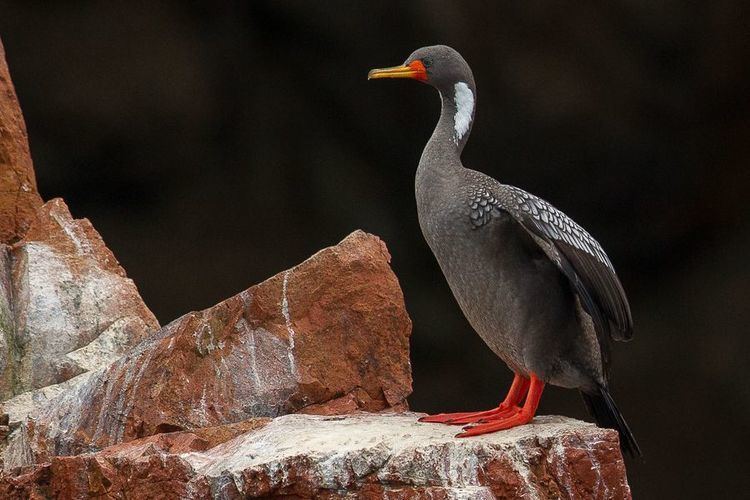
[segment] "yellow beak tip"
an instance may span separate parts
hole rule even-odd
[[[414,69],[408,66],[403,65],[394,67],[373,69],[368,72],[368,80],[386,78],[414,78],[417,73]]]

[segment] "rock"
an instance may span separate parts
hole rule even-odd
[[[193,433],[166,434],[118,445],[94,454],[53,458],[50,463],[36,466],[15,476],[7,475],[0,478],[0,496],[29,497],[33,495],[66,498],[87,498],[95,495],[120,496],[172,498],[256,498],[260,497],[327,498],[525,498],[631,498],[616,432],[564,417],[537,417],[532,425],[468,439],[455,439],[456,428],[437,424],[419,424],[415,413],[395,415],[362,414],[334,417],[290,415],[267,421],[253,421],[234,438],[209,443]]]
[[[110,447],[97,454],[88,454],[71,457],[55,457],[51,463],[40,464],[21,471],[16,475],[0,475],[0,498],[32,498],[36,496],[47,498],[88,498],[104,494],[111,498],[206,498],[211,495],[208,482],[195,477],[192,467],[178,456],[183,453],[208,450],[238,435],[266,425],[270,419],[259,418],[228,425],[200,429],[194,432],[178,432],[161,434]]]
[[[315,417],[291,416],[279,418],[259,430],[250,432],[205,452],[184,454],[183,458],[193,466],[197,476],[207,478],[214,488],[223,487],[229,496],[297,495],[305,497],[344,490],[353,498],[361,492],[380,497],[391,489],[398,495],[417,494],[424,488],[452,489],[455,494],[468,487],[466,494],[491,493],[500,498],[624,498],[629,494],[616,432],[562,417],[540,417],[531,425],[470,439],[455,439],[456,427],[417,423],[414,413],[388,416],[362,415],[347,417]]]
[[[27,391],[62,383],[78,375],[107,365],[149,334],[159,330],[158,322],[143,302],[136,288],[88,220],[74,220],[63,200],[55,199],[40,207],[24,238],[11,246],[4,246],[0,255],[0,376],[0,397],[4,400]],[[47,388],[0,405],[0,410],[10,414],[11,420],[18,421],[34,408],[35,396],[43,395],[42,402],[56,390]]]
[[[409,355],[410,322],[387,249],[377,237],[358,231],[295,267],[201,312],[189,313],[161,329],[105,243],[87,220],[74,220],[61,199],[43,204],[37,193],[24,125],[0,47],[0,400],[0,446],[3,450],[0,498],[154,498],[181,499],[283,497],[292,498],[487,499],[496,498],[631,498],[616,432],[562,417],[537,417],[531,425],[469,439],[455,439],[456,427],[417,423],[417,414],[405,413],[411,382]]]
[[[0,413],[9,414],[10,420],[16,423],[39,404],[71,384],[71,379],[84,380],[78,376],[107,364],[160,326],[144,304],[134,286],[98,234],[87,220],[74,220],[62,200],[53,200],[44,205],[37,191],[25,125],[5,61],[4,50],[0,41],[0,402]],[[18,400],[6,401],[20,394]]]
[[[50,463],[42,464],[13,477],[5,475],[0,476],[0,497],[12,499],[41,498],[71,499],[108,498],[163,499],[198,499],[211,498],[210,487],[206,481],[192,478],[193,472],[188,464],[177,455],[164,453],[154,448],[149,448],[121,456],[115,455],[81,455],[73,457],[57,457]]]
[[[56,455],[72,455],[155,434],[238,422],[251,417],[274,416],[300,411],[319,413],[404,409],[412,387],[408,344],[411,326],[398,282],[389,265],[390,256],[382,240],[357,230],[335,247],[324,249],[306,261],[204,311],[187,314],[163,328],[110,365],[52,399],[11,435],[5,454],[6,469],[47,460]]]
[[[5,51],[0,40],[0,243],[13,243],[22,237],[26,229],[33,220],[37,210],[42,204],[42,200],[37,191],[36,182],[29,150],[28,139],[25,124],[5,60]]]

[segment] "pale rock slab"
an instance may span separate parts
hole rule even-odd
[[[89,221],[73,219],[63,201],[55,198],[41,207],[23,239],[0,250],[0,398],[6,400],[23,393],[62,383],[79,375],[107,365],[137,343],[159,329],[157,320],[143,302],[134,283],[127,276]],[[11,421],[18,421],[34,409],[15,401],[0,405],[0,412],[10,413]],[[20,401],[29,401],[29,397],[22,397]]]
[[[388,415],[361,414],[335,417],[292,415],[277,418],[262,428],[242,435],[207,451],[180,455],[193,467],[198,477],[207,479],[214,489],[222,489],[224,497],[258,497],[266,495],[333,496],[338,492],[366,494],[380,489],[386,497],[398,497],[400,493],[438,490],[447,498],[516,498],[535,499],[558,498],[628,498],[630,494],[616,432],[564,417],[537,417],[533,424],[473,438],[454,438],[458,428],[439,424],[418,423],[416,413]]]
[[[631,499],[616,432],[564,417],[537,417],[531,425],[473,438],[455,438],[456,427],[417,423],[418,413],[394,414],[358,414],[332,417],[291,414],[271,420],[257,419],[222,427],[158,435],[113,446],[97,453],[54,458],[48,463],[36,465],[17,474],[0,476],[0,495],[22,497],[89,498],[93,496],[178,499],[292,498],[381,499],[488,499],[503,498],[536,499]]]

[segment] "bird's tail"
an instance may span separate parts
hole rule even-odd
[[[586,406],[591,416],[595,419],[598,426],[615,429],[619,432],[620,446],[623,451],[632,457],[641,457],[642,453],[633,435],[620,411],[606,388],[600,386],[598,394],[590,394],[581,392]]]

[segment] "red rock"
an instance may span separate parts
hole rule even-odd
[[[163,499],[211,498],[208,482],[199,478],[191,481],[193,473],[189,464],[176,455],[155,453],[138,457],[121,458],[116,456],[82,455],[71,457],[57,457],[51,462],[34,467],[30,472],[14,476],[4,475],[0,478],[0,497],[10,499],[63,499],[114,498]]]
[[[156,451],[171,453],[184,453],[196,451],[205,451],[244,433],[261,428],[269,423],[271,419],[260,417],[235,423],[197,429],[193,431],[182,431],[158,434],[125,443],[120,443],[106,448],[99,453],[103,456],[116,456],[120,457],[134,455],[138,456]]]
[[[195,476],[192,467],[179,454],[200,451],[204,451],[246,432],[260,428],[268,423],[268,419],[261,418],[215,427],[201,429],[194,432],[180,432],[161,434],[106,448],[99,453],[64,457],[54,457],[51,462],[36,465],[12,474],[3,474],[0,478],[0,498],[37,498],[82,499],[100,496],[111,498],[203,498],[210,496],[208,481]]]
[[[36,211],[42,204],[42,200],[37,191],[36,182],[29,150],[28,139],[25,124],[5,60],[5,51],[0,40],[0,243],[12,243],[21,238],[34,218]]]
[[[159,326],[153,315],[143,303],[136,289],[98,234],[87,220],[74,220],[62,200],[54,200],[44,205],[37,191],[25,125],[5,60],[4,50],[0,41],[0,401],[4,401],[0,410],[16,421],[33,409],[36,401],[45,400],[74,383],[71,379],[110,362]],[[5,400],[19,394],[23,395],[11,401]]]
[[[5,453],[6,468],[46,460],[53,456],[76,454],[163,432],[193,429],[241,421],[250,417],[278,415],[305,410],[326,413],[334,411],[404,409],[411,386],[408,343],[411,326],[398,282],[389,265],[390,256],[379,238],[357,231],[336,246],[320,251],[305,262],[204,311],[183,316],[80,385],[61,394],[43,408],[10,437],[10,444]]]
[[[23,393],[0,405],[0,442],[10,432],[0,479],[0,498],[151,498],[178,499],[284,497],[302,498],[473,499],[510,498],[631,498],[616,432],[562,417],[537,417],[531,425],[469,439],[455,439],[455,427],[416,423],[417,414],[362,413],[406,410],[411,386],[408,341],[411,326],[398,283],[388,264],[390,257],[382,241],[359,231],[295,267],[206,310],[188,314],[153,334],[158,325],[119,264],[87,220],[73,220],[61,199],[43,205],[37,194],[24,125],[0,47],[0,398]]]
[[[264,497],[382,499],[440,498],[490,499],[497,498],[626,499],[631,498],[616,432],[564,417],[539,417],[530,425],[469,439],[454,438],[455,427],[416,423],[417,414],[394,415],[363,414],[340,417],[290,415],[270,421],[253,421],[243,433],[203,451],[192,433],[164,434],[113,446],[95,454],[53,458],[49,464],[38,465],[23,473],[0,476],[0,495],[47,495],[59,498],[85,498],[99,494],[118,499],[137,491],[137,498],[257,498]]]
[[[26,391],[42,388],[47,397],[57,391],[55,386],[85,372],[105,366],[150,334],[158,330],[159,325],[151,311],[145,306],[134,285],[88,220],[74,220],[63,200],[55,199],[40,207],[24,238],[10,247],[5,246],[0,254],[0,330],[0,399],[4,400]],[[32,396],[28,394],[0,405],[15,421],[33,409]]]

